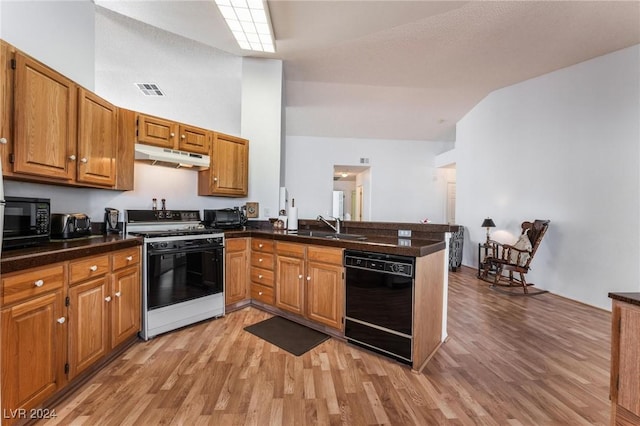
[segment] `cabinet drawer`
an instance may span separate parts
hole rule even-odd
[[[246,238],[232,238],[228,239],[225,239],[225,248],[227,252],[231,252],[244,251],[246,248]]]
[[[273,305],[274,301],[274,295],[273,288],[268,287],[253,283],[251,285],[251,298],[268,304]]]
[[[313,261],[332,264],[339,265],[343,265],[343,249],[325,247],[317,246],[309,246],[307,252],[307,258],[309,261]]]
[[[121,250],[111,254],[112,262],[112,266],[113,272],[123,268],[140,263],[140,248],[130,248],[132,249]]]
[[[13,275],[2,279],[2,301],[4,305],[19,301],[56,289],[62,288],[65,281],[65,268],[63,264],[30,270]]]
[[[278,255],[283,256],[295,257],[300,258],[304,258],[306,253],[306,245],[291,243],[282,242],[278,241],[276,244],[276,251]]]
[[[251,265],[259,268],[270,269],[272,270],[274,266],[274,256],[273,254],[257,252],[252,252],[251,259]]]
[[[265,286],[273,287],[274,281],[274,275],[273,271],[260,268],[252,267],[251,270],[251,279],[252,283],[256,283],[261,284]]]
[[[85,280],[91,278],[102,276],[109,272],[109,255],[103,255],[70,262],[69,265],[69,281],[71,285]]]
[[[272,254],[274,247],[274,241],[272,240],[258,239],[252,238],[251,245],[251,246],[252,251],[271,252]]]

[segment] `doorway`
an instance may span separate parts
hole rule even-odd
[[[369,210],[367,206],[371,201],[369,193],[370,183],[370,166],[358,166],[334,165],[333,180],[333,191],[331,211],[334,217],[339,217],[344,220],[360,221],[369,220]]]

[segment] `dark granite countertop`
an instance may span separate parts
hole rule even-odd
[[[255,237],[317,245],[328,246],[349,249],[415,257],[422,257],[445,249],[445,242],[436,240],[418,238],[404,239],[401,240],[396,237],[377,235],[366,235],[366,240],[361,241],[359,240],[333,239],[322,237],[314,237],[299,235],[294,232],[261,229],[259,230],[229,231],[225,232],[225,238]]]
[[[138,238],[124,238],[118,235],[94,235],[94,236],[62,241],[53,241],[49,243],[35,247],[7,250],[3,250],[0,262],[0,273],[4,274],[54,263],[71,260],[87,256],[96,255],[126,248],[138,246],[142,244],[142,240]]]
[[[640,292],[626,292],[624,293],[609,293],[608,296],[613,299],[635,305],[640,306]]]

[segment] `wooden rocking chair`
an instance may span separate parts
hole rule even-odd
[[[522,230],[520,238],[514,245],[503,244],[493,241],[488,241],[487,255],[482,262],[482,268],[481,279],[492,283],[491,288],[507,294],[517,294],[532,295],[545,293],[545,290],[530,292],[528,287],[534,285],[526,282],[525,275],[529,270],[531,262],[549,225],[550,220],[536,220],[532,222],[524,221],[521,226]],[[523,289],[523,293],[516,293],[512,291],[499,289],[498,287],[515,287]],[[520,277],[515,277],[513,273],[517,273]]]

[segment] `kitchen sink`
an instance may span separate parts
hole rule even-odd
[[[366,240],[367,238],[366,236],[358,234],[338,233],[325,231],[307,230],[299,230],[297,235],[304,236],[323,238],[341,240]]]

